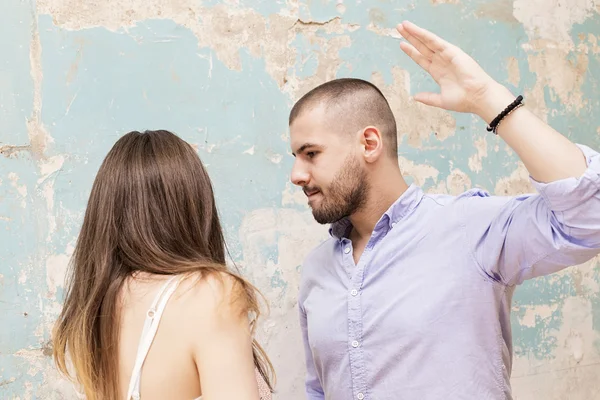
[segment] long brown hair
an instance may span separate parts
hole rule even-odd
[[[190,145],[171,132],[160,130],[128,133],[118,140],[104,160],[93,184],[82,226],[71,262],[66,287],[66,299],[53,333],[54,358],[59,370],[82,387],[88,399],[115,400],[119,398],[118,358],[117,354],[120,315],[119,294],[126,279],[137,271],[163,275],[185,274],[197,272],[219,275],[224,273],[233,277],[246,297],[248,312],[254,314],[252,333],[260,312],[257,299],[258,290],[226,266],[224,238],[217,211],[211,181],[199,157]],[[273,368],[266,354],[257,341],[253,340],[254,363],[272,391]],[[74,369],[74,374],[69,372],[68,358]]]

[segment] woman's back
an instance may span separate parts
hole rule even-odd
[[[103,162],[95,179],[67,277],[66,298],[53,334],[54,356],[60,370],[82,387],[88,400],[123,400],[130,393],[145,399],[179,398],[192,400],[202,395],[204,400],[220,399],[259,400],[256,370],[266,379],[272,369],[269,360],[253,337],[256,320],[260,313],[256,296],[258,292],[251,284],[227,268],[225,260],[225,245],[210,179],[198,156],[189,144],[168,131],[148,131],[143,133],[131,132],[118,140]],[[161,287],[173,293],[160,301]],[[163,286],[168,282],[174,283],[171,287]]]
[[[252,343],[249,335],[248,320],[243,315],[244,305],[232,296],[238,296],[231,284],[210,278],[198,282],[198,277],[184,279],[180,276],[153,276],[148,274],[140,275],[126,282],[121,297],[123,307],[121,313],[121,328],[119,340],[119,372],[123,398],[127,398],[126,394],[131,393],[135,399],[137,394],[145,400],[172,398],[198,400],[202,392],[199,376],[200,365],[211,365],[211,375],[220,382],[212,381],[210,385],[218,390],[218,398],[252,398],[249,393],[257,392],[261,400],[271,399],[271,395],[260,374],[254,372],[254,379],[232,385],[231,377],[239,376],[250,377],[248,366],[252,358]],[[219,347],[219,352],[206,352],[207,347]],[[219,360],[198,360],[205,357],[218,357]],[[222,371],[214,370],[217,361]],[[139,387],[135,384],[139,377]],[[256,390],[248,390],[256,385]],[[225,393],[224,387],[231,392]],[[204,339],[205,343],[198,343]]]
[[[194,342],[202,339],[193,334],[197,328],[195,315],[203,313],[198,310],[188,310],[193,303],[199,308],[206,307],[195,297],[196,291],[183,290],[190,282],[184,282],[169,299],[162,297],[166,304],[159,320],[156,312],[152,315],[151,308],[164,284],[168,282],[174,285],[179,282],[170,281],[170,276],[153,276],[147,275],[129,279],[125,284],[121,294],[122,305],[119,338],[119,372],[120,392],[125,400],[137,359],[143,360],[143,365],[139,372],[140,382],[140,393],[145,400],[173,398],[191,400],[200,396],[201,390],[197,367],[194,361]],[[154,322],[159,324],[154,337],[151,331],[142,336],[144,326],[150,316],[154,317]],[[144,349],[139,347],[150,340],[151,345],[144,360]]]

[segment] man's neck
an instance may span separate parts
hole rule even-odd
[[[377,223],[382,216],[401,195],[409,188],[399,170],[386,174],[388,176],[378,180],[376,178],[371,184],[369,196],[365,206],[358,212],[349,217],[353,227],[353,231],[351,234],[351,239],[361,241],[369,239]]]

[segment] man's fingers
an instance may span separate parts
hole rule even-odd
[[[450,45],[448,43],[436,35],[410,22],[406,21],[401,24],[404,29],[411,35],[421,42],[426,46],[433,52],[441,52]]]
[[[425,70],[428,71],[431,64],[431,61],[418,51],[414,46],[407,42],[400,42],[400,48],[412,59],[420,66]]]
[[[401,23],[397,27],[398,32],[410,43],[424,56],[428,59],[431,60],[433,53],[429,48],[418,39],[407,31]]]
[[[426,105],[435,107],[442,108],[442,99],[440,94],[436,93],[422,92],[424,93],[419,93],[417,94],[413,97],[415,101],[422,103]]]

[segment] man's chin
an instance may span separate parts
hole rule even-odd
[[[320,214],[319,212],[314,209],[312,211],[313,219],[314,217],[315,221],[322,225],[326,225],[335,223],[339,221],[345,217],[337,218],[332,218],[331,216],[327,215]]]
[[[324,218],[324,216],[320,214],[319,213],[317,209],[316,211],[313,207],[312,212],[312,214],[315,221],[320,224],[323,225],[329,224],[330,223],[328,218]]]

